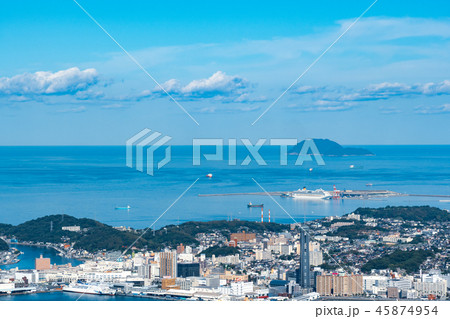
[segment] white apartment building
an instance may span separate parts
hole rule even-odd
[[[313,266],[318,266],[323,264],[323,255],[322,251],[320,247],[320,243],[318,242],[312,241],[309,243],[310,259],[310,265]]]

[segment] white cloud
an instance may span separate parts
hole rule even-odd
[[[450,82],[449,80],[445,80],[439,83],[429,83],[423,84],[420,88],[422,93],[428,95],[446,95],[450,94]]]
[[[242,94],[233,100],[233,102],[246,103],[250,103],[263,102],[267,101],[267,98],[264,96],[255,96],[251,94],[247,93],[244,93]]]
[[[209,98],[229,96],[239,97],[240,95],[244,94],[249,87],[248,81],[238,76],[231,76],[221,71],[217,71],[211,76],[209,78],[194,80],[183,87],[177,79],[171,79],[163,83],[162,86],[167,93],[187,98]],[[153,92],[164,95],[163,91],[160,87],[156,87]]]
[[[209,94],[228,94],[236,92],[247,88],[248,82],[244,79],[237,76],[227,76],[223,71],[218,71],[210,77],[206,79],[194,80],[181,89],[184,94],[198,95]]]
[[[67,94],[77,93],[79,91],[85,90],[98,81],[98,73],[94,68],[86,69],[82,71],[76,67],[75,67],[55,72],[44,71],[40,71],[33,73],[27,73],[16,75],[12,77],[4,77],[0,78],[0,94],[9,95],[44,95]]]
[[[444,104],[440,106],[422,107],[416,107],[415,109],[415,113],[418,114],[437,114],[450,113],[450,104]]]
[[[80,106],[76,107],[70,108],[58,110],[57,112],[60,113],[81,113],[87,111],[87,108],[84,106]]]
[[[297,111],[304,112],[330,112],[343,111],[350,110],[354,104],[350,103],[345,103],[330,101],[319,100],[309,104],[305,105],[296,105],[296,104],[288,106],[288,108],[293,109]]]
[[[343,111],[350,110],[351,108],[351,106],[347,105],[339,105],[335,106],[314,106],[302,107],[298,108],[299,111],[306,112],[330,112]]]
[[[202,108],[196,112],[201,113],[214,113],[218,112],[233,113],[237,111],[246,112],[250,112],[255,111],[261,109],[261,107],[260,106],[252,105],[246,105],[245,104],[238,106],[228,107],[220,106],[222,107],[214,106],[209,106]]]
[[[450,95],[450,80],[445,80],[440,82],[436,82],[408,84],[397,82],[384,82],[376,84],[371,84],[361,89],[357,89],[346,87],[321,87],[303,86],[293,91],[293,95],[300,95],[309,94],[312,100],[314,105],[321,106],[327,105],[330,106],[339,105],[345,103],[350,103],[353,105],[358,102],[382,100],[385,100],[397,97],[406,97],[419,96],[430,97],[442,95]]]
[[[385,114],[398,114],[402,112],[401,110],[395,107],[387,106],[381,106],[380,108],[379,106],[380,113]]]
[[[301,86],[292,91],[294,92],[292,93],[301,94],[312,94],[320,92],[325,90],[325,88],[321,87],[317,87],[311,86],[305,85],[307,86]]]
[[[100,99],[104,97],[105,97],[105,95],[103,91],[100,91],[88,89],[87,90],[79,91],[75,93],[75,97],[79,100],[89,100]]]
[[[105,109],[122,109],[127,107],[127,106],[122,104],[116,103],[112,104],[103,105],[102,108]]]
[[[175,79],[171,79],[165,82],[161,85],[164,90],[170,93],[179,93],[182,91],[182,87],[179,81]],[[154,91],[162,91],[160,87],[156,87]],[[151,94],[150,90],[149,93],[150,94]]]

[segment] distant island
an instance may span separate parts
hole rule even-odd
[[[336,142],[332,141],[328,139],[312,139],[317,147],[321,155],[326,156],[371,156],[376,155],[369,151],[363,148],[345,147],[342,146]],[[290,154],[298,155],[302,148],[305,142],[305,139],[296,145],[290,150]]]

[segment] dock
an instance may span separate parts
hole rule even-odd
[[[356,197],[379,196],[405,196],[407,195],[386,190],[345,190],[339,192],[340,196],[344,198]],[[249,195],[258,196],[280,196],[283,194],[289,193],[291,191],[275,191],[271,192],[260,192],[238,193],[234,193],[212,194],[200,194],[197,196],[202,197],[225,196],[251,196]],[[328,192],[333,193],[333,190]]]
[[[450,195],[438,195],[416,194],[408,194],[395,192],[387,190],[345,190],[343,191],[339,191],[339,197],[342,198],[361,198],[361,199],[373,197],[397,197],[402,196],[425,197],[450,198]],[[289,191],[274,191],[270,192],[260,192],[238,193],[233,193],[211,194],[198,194],[199,197],[229,196],[280,196],[283,194],[291,192]],[[328,192],[333,193],[333,190]]]
[[[204,197],[223,196],[246,196],[250,195],[259,196],[270,196],[268,195],[275,196],[280,196],[284,193],[286,193],[287,192],[282,192],[278,191],[278,192],[261,192],[241,193],[233,193],[213,194],[198,194],[199,197]]]

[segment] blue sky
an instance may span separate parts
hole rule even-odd
[[[379,1],[254,126],[250,124],[374,1],[283,1],[263,3],[259,1],[230,1],[206,3],[202,1],[78,1],[198,122],[198,126],[140,69],[120,49],[72,0],[54,1],[12,1],[2,4],[0,15],[0,145],[121,145],[131,136],[146,127],[173,136],[172,144],[190,144],[192,138],[249,138],[255,141],[259,138],[330,138],[344,144],[450,144],[450,94],[450,4],[446,1]]]

